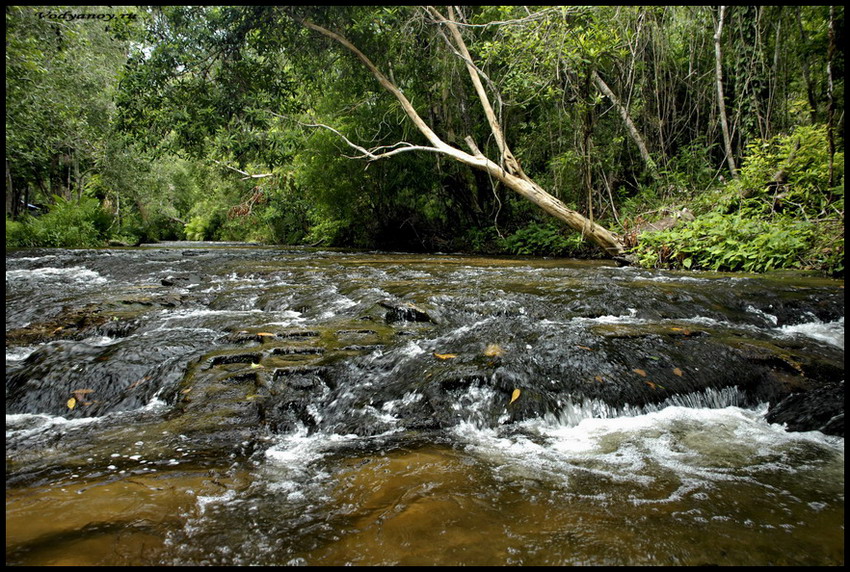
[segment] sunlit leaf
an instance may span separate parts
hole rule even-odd
[[[260,332],[256,334],[257,336],[274,337],[277,335],[273,333],[262,332]]]
[[[457,357],[457,354],[445,354],[433,353],[434,357],[435,357],[442,360],[452,359]]]
[[[504,350],[500,346],[496,344],[488,344],[484,351],[484,355],[488,357],[496,357],[500,356],[504,354]]]
[[[578,348],[581,349],[589,351],[594,351],[593,348],[587,347],[588,346],[577,345]]]
[[[77,400],[73,397],[71,397],[67,402],[67,407],[72,410],[73,410],[76,405]]]
[[[515,388],[512,393],[511,399],[509,403],[511,403],[511,404],[519,398],[521,391],[519,388]]]
[[[265,367],[261,364],[257,363],[252,363],[251,362],[250,367],[254,369],[264,368]]]
[[[674,376],[675,375],[682,377],[683,375],[683,370],[677,367],[673,369]]]
[[[645,370],[637,368],[634,368],[632,371],[643,377],[646,377],[647,374]]]

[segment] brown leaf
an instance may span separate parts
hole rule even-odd
[[[488,344],[484,351],[484,355],[488,357],[496,357],[504,355],[504,350],[499,345],[490,343],[492,344]]]
[[[71,392],[76,401],[82,403],[85,399],[85,395],[93,392],[95,390],[89,389],[76,389]]]
[[[674,376],[675,375],[682,377],[683,375],[683,370],[677,367],[673,369]]]
[[[510,404],[511,404],[518,399],[521,393],[521,391],[519,388],[515,388],[512,393],[511,399],[509,403]]]
[[[637,368],[634,368],[632,371],[643,377],[646,377],[647,374],[645,370]]]
[[[594,379],[598,382],[600,383],[604,383],[604,380],[602,376],[598,375],[596,375]]]
[[[650,381],[645,381],[646,385],[648,385],[651,389],[655,389],[657,388],[656,384]]]
[[[593,348],[587,347],[588,346],[577,345],[578,348],[581,349],[589,351],[594,351]]]
[[[151,376],[146,376],[142,378],[131,384],[128,388],[129,389],[133,389],[137,387],[141,384],[151,379]]]
[[[434,357],[435,357],[442,360],[452,359],[457,357],[457,354],[445,354],[433,353]]]

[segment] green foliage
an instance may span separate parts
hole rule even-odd
[[[779,136],[751,145],[739,178],[724,189],[703,195],[698,203],[713,206],[694,220],[665,231],[641,234],[636,252],[642,266],[682,267],[689,269],[764,271],[782,268],[801,268],[816,269],[832,274],[843,272],[843,165],[836,167],[837,186],[829,189],[829,162],[825,129],[821,126],[803,126],[786,136]],[[843,153],[838,153],[835,160],[843,163]]]
[[[7,221],[6,234],[6,247],[43,247],[88,248],[102,246],[105,241],[112,218],[101,207],[99,201],[93,198],[85,197],[79,200],[68,200],[57,196],[48,213],[38,217],[26,217],[20,221]]]
[[[552,223],[541,224],[537,223],[531,223],[505,238],[503,243],[505,250],[513,254],[522,255],[550,256],[559,257],[573,257],[582,253],[585,242],[579,233],[571,232],[567,234],[559,227]]]
[[[756,218],[713,212],[698,218],[693,222],[665,231],[641,234],[639,255],[641,264],[648,267],[656,266],[679,267],[694,269],[762,272],[775,269],[799,267],[804,260],[804,256],[811,246],[816,228],[810,223],[789,218],[767,221]]]
[[[463,148],[469,135],[487,156],[498,161],[498,150],[462,60],[448,49],[443,32],[423,10],[402,6],[206,6],[120,7],[139,16],[106,28],[93,21],[60,21],[39,17],[39,7],[7,8],[6,159],[13,204],[49,204],[53,194],[63,197],[44,217],[7,221],[7,244],[92,244],[112,237],[129,243],[178,237],[415,250],[450,250],[556,256],[587,256],[580,234],[567,234],[536,207],[487,176],[433,153],[405,153],[383,161],[365,162],[335,133],[308,125],[327,124],[364,148],[426,143],[399,105],[349,50],[299,24],[294,14],[343,34],[405,93],[422,118],[448,143]],[[761,270],[780,267],[843,268],[843,130],[836,129],[834,182],[830,187],[825,127],[830,13],[835,13],[836,46],[843,45],[843,7],[730,7],[723,40],[727,105],[734,122],[740,178],[720,185],[725,156],[717,119],[713,40],[717,8],[686,6],[465,6],[458,18],[472,25],[460,27],[512,149],[529,176],[571,208],[590,214],[605,227],[684,204],[698,216],[694,223],[644,237],[637,253],[646,264],[705,268]],[[597,73],[624,105],[658,169],[648,168],[620,111],[593,80]],[[834,117],[843,117],[843,50],[832,54]],[[107,215],[106,228],[86,201],[69,198],[92,197]],[[72,12],[108,12],[110,7],[77,7]],[[250,179],[239,172],[274,175]]]

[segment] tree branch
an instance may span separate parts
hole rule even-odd
[[[481,81],[479,71],[473,63],[467,47],[454,21],[454,10],[449,6],[449,18],[447,19],[432,6],[426,8],[437,20],[448,28],[456,46],[465,63],[471,79],[500,152],[502,163],[507,171],[528,180],[518,162],[508,147],[504,134]]]
[[[217,160],[212,159],[212,162],[227,169],[231,170],[244,175],[242,180],[263,178],[270,177],[274,175],[273,173],[257,174],[251,174],[247,172],[225,164]]]

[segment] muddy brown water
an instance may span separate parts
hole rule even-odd
[[[180,243],[131,249],[14,251],[6,255],[6,565],[560,565],[841,565],[844,561],[844,438],[817,430],[793,431],[765,419],[774,388],[826,381],[843,383],[843,282],[798,276],[652,272],[600,262],[283,249],[231,244]]]

